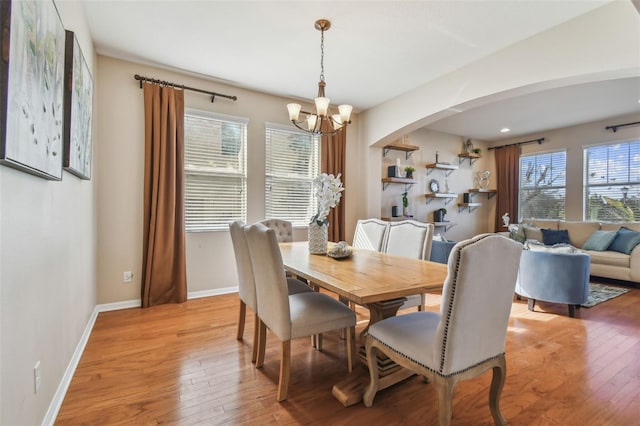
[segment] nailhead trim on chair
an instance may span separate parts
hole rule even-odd
[[[467,367],[461,370],[457,371],[447,374],[442,374],[441,370],[439,371],[433,369],[410,357],[403,353],[398,351],[375,337],[368,334],[366,335],[371,338],[392,351],[401,356],[417,364],[423,368],[435,374],[444,378],[452,377],[463,373],[491,360],[498,359],[506,354],[503,352],[494,356],[490,357],[475,364]]]
[[[444,367],[447,349],[447,339],[452,311],[452,306],[456,291],[458,275],[460,264],[461,252],[470,246],[492,235],[490,234],[486,234],[468,242],[468,243],[461,245],[455,253],[455,269],[454,278],[451,287],[451,294],[449,299],[448,310],[445,316],[444,330],[441,355],[441,360],[438,374],[443,375],[442,372]]]

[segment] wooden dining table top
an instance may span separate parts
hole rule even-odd
[[[447,276],[447,265],[439,263],[388,254],[370,250],[353,248],[353,255],[346,259],[338,260],[328,256],[309,254],[307,241],[289,243],[279,243],[284,265],[289,272],[361,305],[389,300],[427,292],[431,290],[441,289]]]

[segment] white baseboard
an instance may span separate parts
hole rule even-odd
[[[96,305],[92,313],[69,363],[55,393],[43,420],[42,426],[53,426],[70,384],[87,343],[96,320],[99,313],[123,309],[141,307],[141,299],[133,300],[103,304]],[[238,286],[217,289],[189,292],[187,296],[188,299],[194,299],[238,292]]]
[[[77,367],[85,348],[98,315],[98,307],[96,306],[93,311],[78,343],[70,361],[60,382],[43,420],[42,425],[48,426],[53,425],[55,421],[64,399],[69,386],[74,375]]]

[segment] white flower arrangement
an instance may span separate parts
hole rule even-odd
[[[318,204],[318,212],[311,218],[311,223],[315,222],[320,226],[328,223],[328,216],[330,209],[335,207],[339,204],[344,188],[340,179],[341,173],[336,176],[332,174],[323,173],[314,178],[313,183]]]

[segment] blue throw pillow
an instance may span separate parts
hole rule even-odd
[[[584,244],[581,248],[585,250],[600,251],[606,251],[617,236],[617,231],[611,231],[597,230],[599,231],[594,231]]]
[[[634,231],[626,227],[622,227],[617,231],[617,235],[609,247],[609,251],[610,250],[626,254],[630,254],[633,249],[640,243],[640,232]]]
[[[565,244],[570,244],[570,242],[568,234],[568,230],[541,229],[543,241],[544,245]]]

